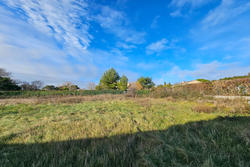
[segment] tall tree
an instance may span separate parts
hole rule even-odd
[[[100,83],[100,87],[103,89],[117,89],[117,83],[120,78],[119,74],[118,74],[114,68],[112,68],[110,69],[105,72],[104,73],[102,77],[101,78]]]
[[[120,79],[118,83],[117,82],[117,86],[119,90],[123,90],[123,91],[127,90],[128,86],[128,79],[124,74]]]
[[[152,88],[155,84],[153,82],[151,78],[147,77],[141,77],[137,80],[138,84],[139,82],[140,84],[143,88],[144,89],[148,89]]]

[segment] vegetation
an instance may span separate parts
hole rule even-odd
[[[53,85],[47,85],[41,90],[47,90],[45,91],[54,90],[58,90],[58,88]]]
[[[96,86],[96,90],[110,90],[108,89],[116,90],[120,90],[124,91],[127,90],[128,80],[128,79],[124,74],[121,78],[114,68],[112,68],[104,72],[104,73],[100,80],[100,81],[99,85]]]
[[[42,97],[59,96],[82,96],[91,95],[108,94],[123,94],[123,91],[117,90],[81,90],[77,91],[61,90],[56,90],[52,91],[3,91],[1,92],[0,90],[0,98],[6,98],[15,97],[19,98],[34,97]]]
[[[37,90],[41,89],[43,85],[43,82],[41,81],[36,80],[38,81],[32,81],[31,83],[25,82],[22,83],[20,87],[21,87],[21,89],[26,91]]]
[[[249,75],[242,76],[238,76],[228,77],[222,78],[219,80],[228,80],[237,79],[246,78],[250,78],[250,73],[247,74]]]
[[[112,68],[110,69],[105,72],[104,73],[100,80],[100,87],[103,89],[117,89],[117,82],[119,81],[120,77],[118,73],[117,73],[115,69]]]
[[[0,91],[16,90],[20,90],[21,88],[17,85],[15,81],[14,81],[8,77],[0,77]]]
[[[65,83],[61,86],[58,87],[59,90],[61,90],[68,91],[66,90],[70,91],[74,91],[80,89],[77,85],[75,85],[70,82],[67,82]]]
[[[153,82],[151,78],[147,77],[140,77],[137,81],[142,87],[144,89],[149,89],[153,87],[154,87],[155,84]]]
[[[126,91],[128,88],[128,79],[124,74],[120,79],[118,83],[117,84],[117,88],[120,90]]]
[[[20,90],[21,88],[18,86],[16,81],[15,81],[10,78],[11,73],[7,72],[5,69],[1,68],[0,69],[0,91],[16,90]]]
[[[205,102],[201,103],[182,101],[174,101],[162,99],[146,99],[142,98],[136,99],[108,100],[104,100],[94,101],[85,101],[84,103],[30,104],[0,105],[0,166],[190,166],[194,167],[203,166],[225,166],[229,167],[234,166],[245,167],[250,165],[250,152],[249,148],[250,134],[249,128],[250,124],[250,113],[237,111],[231,113],[231,106],[232,102],[224,102],[228,107],[216,106],[223,102],[216,102],[212,103]],[[240,103],[246,105],[245,102],[238,102],[234,104]]]
[[[211,80],[203,79],[197,79],[197,81],[199,81],[203,83],[209,83],[210,81]]]

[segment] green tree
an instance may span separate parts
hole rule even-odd
[[[121,90],[126,91],[128,87],[128,79],[124,74],[120,79],[118,83],[117,84],[118,89]]]
[[[100,83],[100,87],[103,89],[117,89],[117,83],[120,78],[119,74],[115,71],[116,70],[112,68],[108,70],[103,74],[103,76],[101,78]]]
[[[155,84],[153,82],[151,78],[147,77],[141,77],[137,80],[138,84],[139,82],[140,84],[143,88],[144,89],[148,89],[152,88]]]
[[[45,91],[53,90],[57,90],[58,88],[53,85],[47,85],[41,90],[47,90]]]
[[[14,90],[18,90],[22,89],[16,84],[16,82],[11,79],[12,78],[6,77],[0,77],[0,91],[5,91]]]

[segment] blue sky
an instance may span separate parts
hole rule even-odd
[[[33,0],[0,0],[0,66],[11,72],[14,78],[28,81],[41,80],[48,84],[61,84],[66,81],[70,81],[83,87],[89,82],[98,82],[103,72],[113,66],[121,75],[125,74],[131,82],[142,76],[151,76],[156,84],[167,82],[175,83],[185,80],[191,80],[199,78],[216,79],[228,76],[243,75],[250,72],[250,0],[149,0],[145,1],[139,0],[45,0],[38,1]]]

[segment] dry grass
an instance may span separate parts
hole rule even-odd
[[[216,111],[216,107],[208,105],[202,104],[198,104],[200,105],[197,105],[193,107],[192,106],[192,111],[200,113],[212,113]]]
[[[103,94],[103,95],[85,96],[75,96],[57,97],[41,97],[23,98],[14,98],[4,99],[0,99],[0,105],[15,104],[46,104],[50,103],[53,104],[64,103],[69,104],[80,103],[86,101],[100,101],[116,99],[119,100],[125,99],[126,98],[122,95]]]
[[[230,167],[237,166],[244,167],[250,165],[249,138],[250,114],[240,113],[231,114],[219,108],[214,112],[193,112],[192,106],[205,105],[210,106],[223,105],[214,100],[209,101],[204,100],[199,102],[168,99],[136,98],[128,98],[123,96],[105,95],[103,96],[69,97],[64,98],[30,99],[22,100],[27,104],[12,104],[0,105],[0,166],[119,166],[188,166],[192,167],[205,166],[225,166]],[[230,102],[225,101],[224,105],[229,105]],[[231,107],[235,106],[236,102],[233,103]]]

